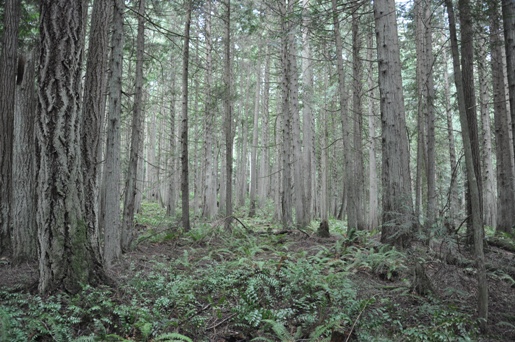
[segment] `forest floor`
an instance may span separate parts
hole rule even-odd
[[[158,208],[147,206],[148,212],[139,217],[139,238],[133,251],[125,254],[110,272],[116,286],[95,288],[85,286],[81,294],[58,294],[42,297],[27,289],[37,280],[37,264],[27,264],[12,268],[5,260],[0,262],[0,340],[7,341],[342,341],[515,341],[515,280],[510,271],[515,265],[515,253],[496,247],[487,248],[489,295],[488,334],[479,334],[476,319],[476,293],[477,285],[475,269],[466,262],[470,257],[457,246],[454,239],[438,239],[428,247],[419,245],[402,252],[380,244],[377,233],[347,233],[342,222],[330,221],[331,238],[319,238],[314,225],[305,231],[283,231],[268,220],[242,218],[241,223],[235,222],[231,234],[223,231],[221,221],[196,225],[190,232],[184,233],[172,228]],[[416,264],[421,265],[430,282],[428,293],[421,295],[414,290]]]

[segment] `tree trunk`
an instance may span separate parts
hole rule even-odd
[[[309,223],[308,215],[309,207],[308,208],[305,194],[304,179],[302,175],[304,168],[301,141],[300,117],[299,108],[299,102],[298,98],[299,92],[298,78],[297,51],[295,43],[295,34],[296,30],[293,22],[290,22],[288,32],[288,62],[290,75],[289,80],[291,83],[289,97],[290,95],[290,110],[292,130],[292,149],[293,177],[294,181],[293,185],[293,196],[295,203],[295,210],[296,226],[300,228],[306,227]],[[294,10],[294,2],[289,2],[287,12],[289,17],[293,16]]]
[[[35,189],[35,141],[34,124],[36,120],[37,100],[34,82],[35,78],[36,56],[35,49],[25,58],[20,59],[23,65],[19,64],[16,94],[16,103],[14,117],[13,167],[12,172],[13,191],[11,212],[12,230],[12,244],[13,264],[19,264],[26,261],[36,260],[37,256],[37,239]]]
[[[292,187],[291,170],[292,160],[291,151],[292,135],[290,105],[291,79],[289,52],[288,30],[289,28],[287,21],[288,10],[287,12],[288,0],[283,0],[280,2],[281,30],[282,34],[281,43],[282,52],[281,57],[282,74],[281,87],[282,103],[281,112],[282,118],[281,122],[282,138],[282,148],[281,152],[282,170],[281,202],[282,214],[282,223],[284,230],[289,228],[293,225],[292,212],[293,208],[292,203],[292,195],[291,191]]]
[[[413,208],[411,190],[411,179],[409,169],[409,160],[408,141],[406,133],[405,113],[401,74],[400,55],[396,21],[395,0],[379,0],[374,2],[374,9],[377,45],[377,50],[379,65],[379,83],[382,126],[382,175],[383,191],[382,195],[383,217],[383,223],[381,241],[401,247],[407,247],[410,243],[413,231]]]
[[[458,224],[457,220],[459,209],[459,203],[457,171],[457,164],[455,143],[452,116],[452,112],[450,98],[451,100],[449,79],[447,63],[448,59],[446,54],[447,49],[442,49],[444,65],[443,70],[444,88],[445,106],[449,154],[449,168],[451,175],[449,186],[447,204],[448,202],[448,215],[447,219],[453,228]]]
[[[167,216],[175,216],[177,196],[177,177],[176,177],[178,168],[177,167],[177,147],[176,116],[176,92],[175,88],[176,84],[176,73],[174,72],[173,57],[171,63],[172,69],[170,89],[170,126],[169,130],[170,134],[169,147],[169,156],[167,160],[168,180]]]
[[[515,136],[515,2],[511,0],[502,0],[502,13],[503,17],[504,39],[506,58],[508,82],[511,120],[512,125],[511,130]],[[515,145],[515,138],[513,142]]]
[[[470,133],[467,127],[469,127],[463,83],[460,66],[459,59],[458,45],[452,0],[446,0],[449,21],[450,37],[452,52],[454,75],[456,87],[458,94],[458,99],[463,145],[465,154],[466,168],[470,194],[471,214],[471,220],[474,244],[474,253],[476,261],[478,280],[478,315],[480,320],[479,324],[482,331],[486,330],[488,315],[488,291],[483,246],[483,231],[481,215],[480,211],[481,203],[479,192],[479,188],[476,177]]]
[[[263,84],[262,121],[261,120],[262,136],[261,140],[262,150],[258,186],[258,193],[259,205],[263,206],[268,197],[270,192],[271,176],[272,168],[271,170],[270,151],[270,145],[269,110],[270,78],[270,61],[268,44],[267,44]]]
[[[120,181],[121,177],[120,170],[121,128],[122,75],[123,61],[123,47],[124,43],[123,22],[124,5],[123,0],[117,0],[113,2],[111,47],[109,85],[109,101],[107,127],[107,134],[103,189],[104,198],[102,202],[106,207],[101,211],[103,216],[101,220],[103,224],[104,238],[104,264],[106,268],[110,268],[115,261],[121,256],[121,233],[122,229],[120,219]]]
[[[233,213],[232,195],[232,187],[233,169],[232,165],[233,161],[233,131],[232,127],[233,123],[232,113],[231,84],[231,24],[231,1],[227,0],[225,4],[226,6],[224,41],[224,56],[225,60],[224,67],[224,82],[225,92],[224,96],[225,114],[225,122],[226,154],[226,173],[225,178],[226,182],[225,191],[225,207],[226,211],[225,230],[231,230],[232,217]]]
[[[188,75],[190,31],[192,6],[192,0],[188,0],[186,6],[186,15],[184,31],[183,61],[182,90],[182,109],[181,142],[181,186],[182,220],[182,226],[185,231],[190,231],[189,202],[189,171],[188,148]]]
[[[459,0],[458,5],[460,22],[461,42],[461,60],[465,108],[467,115],[468,128],[470,135],[475,174],[479,192],[480,204],[480,217],[483,218],[482,197],[482,181],[480,159],[481,158],[479,144],[477,117],[474,78],[474,68],[473,64],[474,56],[474,48],[473,44],[474,32],[470,4],[469,0]],[[472,246],[473,240],[473,231],[472,224],[467,224],[467,243]],[[470,217],[471,213],[470,183],[468,184],[469,192],[467,197],[468,201],[467,207],[467,211]]]
[[[320,201],[319,199],[320,207],[320,217],[322,222],[327,221],[329,217],[328,216],[328,172],[329,168],[328,161],[328,130],[327,113],[326,108],[328,108],[328,96],[326,93],[325,98],[325,108],[321,112],[321,119],[319,125],[319,131],[321,131],[322,136],[320,149],[321,153],[320,170]],[[328,75],[324,79],[325,86],[324,89],[329,89]],[[326,73],[329,75],[331,73]]]
[[[84,216],[94,250],[100,256],[99,209],[98,197],[102,147],[101,133],[103,129],[105,113],[107,78],[108,46],[109,24],[111,7],[108,2],[101,0],[94,0],[91,18],[91,26],[87,60],[83,101],[81,138],[82,168],[84,183],[84,190],[82,202],[84,206]]]
[[[415,217],[418,223],[423,221],[422,213],[423,205],[424,181],[428,175],[426,171],[428,166],[426,141],[427,135],[427,128],[426,121],[427,105],[426,101],[427,97],[427,87],[425,83],[425,78],[427,73],[426,66],[426,55],[425,50],[427,46],[425,40],[424,4],[427,0],[417,0],[414,5],[415,9],[416,35],[416,69],[417,91],[418,106],[417,111],[417,158],[415,188]]]
[[[12,201],[12,162],[14,115],[15,103],[15,86],[17,81],[16,68],[18,48],[18,30],[20,18],[20,0],[6,0],[4,4],[4,14],[2,54],[0,61],[0,132],[3,132],[0,136],[0,189],[2,189],[2,195],[0,198],[0,255],[11,254],[10,217],[10,208]]]
[[[362,104],[363,88],[362,83],[363,73],[362,69],[363,65],[361,57],[361,48],[362,40],[360,36],[360,15],[357,8],[352,15],[352,29],[353,51],[353,95],[352,99],[353,123],[353,155],[354,159],[353,168],[353,175],[355,178],[353,183],[354,199],[354,204],[356,219],[356,228],[359,230],[364,230],[366,226],[364,213],[365,209],[364,204],[364,176],[362,131],[363,127]]]
[[[340,108],[339,113],[342,124],[344,154],[343,158],[344,170],[344,186],[345,190],[344,194],[347,204],[347,220],[349,228],[357,228],[357,211],[355,195],[354,176],[352,169],[353,165],[353,151],[351,135],[351,120],[346,110],[347,106],[348,100],[345,88],[346,82],[346,78],[343,57],[343,45],[340,30],[340,20],[338,15],[337,0],[332,0],[333,25],[337,59],[338,85],[339,102]]]
[[[254,108],[253,131],[253,135],[251,151],[251,165],[250,170],[251,176],[250,199],[250,203],[249,216],[254,217],[256,213],[257,198],[258,178],[258,173],[257,175],[258,167],[258,162],[257,153],[258,145],[259,125],[258,127],[259,119],[259,112],[260,108],[259,104],[260,90],[261,67],[258,63],[257,70],[255,92]]]
[[[143,122],[143,114],[142,110],[143,100],[143,74],[144,52],[144,41],[145,21],[144,17],[145,7],[145,0],[139,0],[139,7],[138,11],[141,15],[138,16],[137,50],[136,59],[135,92],[133,110],[129,167],[126,186],[124,205],[122,235],[121,241],[123,251],[129,250],[134,236],[134,217],[136,204],[138,169],[138,165],[140,157],[141,134]]]
[[[379,226],[378,181],[377,173],[376,150],[376,105],[373,99],[376,97],[375,84],[373,77],[376,70],[373,66],[373,31],[370,30],[367,41],[367,59],[369,63],[368,86],[370,94],[368,97],[368,127],[370,143],[368,152],[369,156],[369,193],[368,228],[372,230]]]
[[[84,284],[98,284],[105,279],[102,266],[92,248],[79,197],[83,184],[80,174],[81,161],[80,156],[80,115],[81,65],[83,49],[82,33],[83,1],[53,0],[42,0],[41,4],[40,29],[41,41],[39,75],[39,101],[37,121],[37,143],[36,147],[37,169],[37,220],[39,244],[39,292],[44,293],[60,289],[73,293],[78,292]]]
[[[426,72],[425,79],[425,84],[427,88],[426,101],[427,110],[426,113],[427,139],[427,164],[426,168],[427,180],[427,211],[426,215],[427,221],[426,225],[429,229],[436,223],[437,217],[437,204],[436,181],[436,153],[435,130],[435,110],[434,103],[435,93],[433,75],[434,58],[432,48],[433,44],[432,35],[432,25],[431,21],[432,15],[430,1],[426,1],[424,8],[425,36],[425,61],[426,63],[425,68]]]
[[[490,24],[491,67],[492,73],[494,113],[496,148],[497,172],[497,223],[495,227],[497,232],[501,232],[512,233],[515,222],[515,193],[513,156],[509,134],[507,99],[505,95],[504,63],[503,62],[501,30],[500,23],[499,7],[496,2],[492,2],[490,6]]]
[[[309,17],[310,0],[303,0],[303,8],[302,53],[303,96],[303,126],[304,170],[303,170],[306,207],[306,220],[309,222],[313,218],[315,205],[314,196],[316,192],[315,179],[316,179],[315,148],[315,133],[313,111],[314,103],[313,98],[314,88],[314,84],[311,47],[310,42],[310,29],[311,21]]]
[[[217,211],[216,186],[216,176],[217,164],[214,163],[214,149],[215,105],[214,95],[211,89],[213,68],[212,63],[212,54],[211,25],[211,15],[212,7],[211,0],[206,1],[206,17],[205,24],[206,46],[206,79],[205,77],[207,99],[205,107],[205,142],[204,149],[205,171],[204,196],[202,216],[209,219],[215,216]]]
[[[483,224],[492,227],[496,227],[497,211],[496,198],[495,175],[493,170],[492,153],[491,120],[490,115],[489,102],[491,101],[488,86],[487,67],[486,62],[488,58],[487,45],[486,39],[478,39],[479,44],[477,57],[479,89],[479,102],[481,118],[482,134],[482,155],[483,167],[482,172],[483,178],[482,182],[483,186]]]

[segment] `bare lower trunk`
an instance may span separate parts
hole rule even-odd
[[[471,222],[473,235],[474,249],[478,279],[478,315],[480,320],[479,324],[482,331],[486,330],[488,318],[488,293],[483,246],[483,231],[481,215],[481,200],[479,192],[479,188],[476,177],[471,137],[467,128],[469,127],[463,83],[459,60],[458,44],[456,32],[456,27],[453,8],[451,0],[446,0],[449,20],[450,35],[456,88],[458,93],[458,100],[460,117],[460,121],[462,128],[462,134],[470,196],[471,214]]]
[[[13,262],[17,264],[27,261],[31,261],[37,259],[37,241],[35,189],[35,142],[34,123],[36,119],[37,99],[34,85],[36,58],[32,51],[24,61],[21,72],[18,67],[18,80],[16,90],[16,103],[14,117],[13,167],[12,172],[13,189],[11,213],[12,231],[12,246]]]
[[[125,193],[122,233],[122,250],[129,250],[133,239],[134,231],[134,218],[137,192],[138,164],[140,157],[141,133],[143,121],[142,104],[143,106],[143,88],[144,38],[145,22],[143,15],[138,17],[137,53],[135,87],[135,91],[132,122],[129,168]],[[145,8],[145,0],[139,0],[139,13],[144,14]]]
[[[108,38],[109,23],[111,7],[108,2],[101,0],[95,0],[93,6],[86,72],[83,102],[81,139],[82,167],[85,187],[83,195],[84,211],[86,223],[94,250],[100,256],[99,206],[98,200],[99,186],[98,182],[100,173],[102,144],[101,134],[105,120],[106,90],[107,86]]]
[[[6,0],[4,4],[4,13],[2,55],[0,62],[0,174],[0,188],[2,192],[2,196],[0,196],[0,255],[6,254],[10,254],[11,245],[10,226],[10,208],[12,201],[12,168],[13,130],[15,101],[15,97],[16,68],[18,48],[18,29],[20,17],[20,0]]]
[[[105,279],[102,266],[91,246],[89,232],[85,223],[79,196],[83,184],[80,174],[80,115],[81,67],[83,49],[82,32],[83,5],[81,1],[72,2],[65,0],[46,0],[41,2],[41,13],[40,28],[41,40],[39,74],[39,100],[36,135],[37,181],[37,219],[39,246],[39,292],[44,293],[60,289],[73,293],[78,292],[84,284],[98,284]],[[55,53],[58,46],[60,54]]]
[[[182,90],[182,108],[181,143],[181,192],[182,214],[182,226],[185,231],[190,231],[189,192],[189,170],[188,147],[188,75],[190,32],[192,5],[192,0],[188,0],[187,4],[185,25],[184,32],[183,61]]]
[[[499,9],[500,9],[496,2],[492,2],[490,7],[491,31],[490,35],[491,57],[491,64],[493,87],[493,96],[496,146],[497,174],[498,178],[497,183],[497,214],[496,231],[509,233],[513,232],[513,227],[515,223],[515,195],[513,151],[509,133],[510,129],[509,120],[509,115],[505,93],[505,83],[502,44]]]
[[[401,74],[400,57],[396,20],[395,2],[391,0],[374,1],[374,9],[379,67],[379,86],[381,101],[382,139],[382,173],[383,191],[382,195],[383,215],[383,223],[381,241],[402,247],[407,247],[410,243],[413,231],[413,209],[411,189],[411,179],[409,169],[409,160],[408,141],[406,133],[405,113]]]
[[[258,179],[258,165],[258,160],[257,156],[259,127],[258,125],[259,121],[259,112],[260,108],[259,103],[261,70],[260,65],[257,66],[256,84],[254,109],[253,130],[253,135],[251,151],[251,165],[250,170],[251,176],[250,199],[250,203],[249,216],[251,217],[255,216],[256,212],[257,199]]]
[[[103,200],[101,201],[105,207],[102,211],[103,217],[100,219],[103,224],[104,236],[104,264],[106,268],[110,268],[113,262],[117,260],[121,254],[121,234],[120,211],[120,163],[121,131],[121,111],[123,48],[124,39],[123,30],[123,17],[124,5],[122,0],[117,0],[113,2],[113,29],[111,41],[110,73],[109,86],[109,104],[107,126],[106,154],[105,158]]]

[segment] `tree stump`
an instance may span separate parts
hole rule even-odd
[[[431,282],[429,278],[426,274],[424,268],[418,261],[415,265],[414,274],[414,278],[412,286],[414,292],[422,296],[425,296],[434,291],[432,287]]]
[[[322,220],[318,229],[317,234],[320,237],[325,238],[329,238],[330,236],[329,229],[329,225],[327,220]]]

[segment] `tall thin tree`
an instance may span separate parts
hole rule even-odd
[[[182,114],[181,137],[181,183],[182,217],[182,226],[185,231],[190,231],[189,194],[189,170],[188,147],[188,82],[189,60],[190,29],[191,23],[192,0],[186,0],[186,14],[184,32],[183,60],[182,89]]]
[[[134,218],[136,202],[138,171],[138,162],[140,158],[143,118],[143,72],[145,39],[145,0],[139,0],[138,11],[138,23],[136,49],[136,66],[135,89],[131,133],[131,139],[129,163],[129,169],[127,177],[124,203],[122,241],[122,249],[126,251],[130,248],[134,232]]]
[[[110,73],[109,76],[109,99],[105,161],[103,185],[102,193],[104,198],[101,201],[103,207],[101,211],[101,227],[104,233],[104,263],[107,269],[121,254],[121,233],[120,210],[120,171],[121,119],[123,51],[124,38],[123,25],[123,17],[124,5],[123,0],[117,0],[112,2],[112,21],[111,54],[109,64]]]

